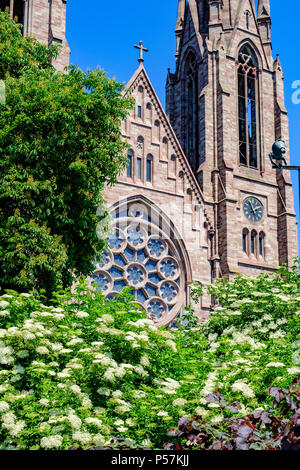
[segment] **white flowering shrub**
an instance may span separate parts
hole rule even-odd
[[[176,425],[183,416],[196,416],[217,428],[231,412],[216,400],[206,400],[207,396],[219,389],[228,402],[239,402],[237,416],[244,416],[255,410],[268,410],[273,400],[268,394],[268,386],[287,388],[300,373],[300,340],[299,336],[300,286],[298,266],[290,271],[282,269],[273,276],[263,275],[256,279],[238,276],[232,281],[217,281],[208,290],[216,299],[216,310],[205,323],[196,325],[188,314],[189,324],[184,320],[178,330],[157,329],[152,321],[148,320],[126,291],[117,299],[110,300],[80,284],[75,292],[61,292],[47,305],[34,295],[8,292],[0,298],[0,448],[33,449],[67,449],[73,446],[86,449],[111,442],[111,438],[135,440],[136,445],[162,449],[168,427]],[[195,300],[202,292],[202,288],[193,288]]]
[[[9,292],[0,298],[0,448],[34,449],[67,449],[73,446],[88,448],[95,445],[102,445],[113,436],[119,438],[132,436],[140,443],[148,444],[147,438],[152,425],[157,429],[162,419],[156,413],[149,414],[149,397],[158,404],[159,387],[174,394],[179,385],[176,379],[178,367],[172,334],[166,331],[158,330],[126,293],[119,299],[108,301],[99,293],[88,290],[81,284],[75,293],[59,293],[52,306],[46,305],[32,295]]]
[[[264,274],[257,278],[237,276],[231,281],[217,280],[213,286],[209,286],[208,291],[216,299],[216,308],[207,321],[180,334],[177,339],[177,346],[187,373],[185,384],[180,387],[181,396],[189,399],[185,407],[186,414],[197,415],[212,423],[222,423],[228,412],[217,402],[208,403],[205,397],[219,389],[229,402],[239,401],[242,406],[239,414],[242,416],[258,408],[269,409],[273,399],[268,396],[268,386],[287,388],[300,373],[300,287],[299,268],[297,264],[291,271],[283,267],[274,275]],[[204,288],[195,286],[193,290],[193,296],[196,301]]]

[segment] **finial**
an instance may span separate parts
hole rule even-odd
[[[147,52],[149,51],[148,49],[143,47],[143,41],[140,41],[139,44],[139,46],[137,45],[134,46],[135,48],[140,50],[140,55],[138,61],[139,63],[143,63],[144,62],[143,53],[143,52]]]

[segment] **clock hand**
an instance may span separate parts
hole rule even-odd
[[[252,212],[255,213],[255,210],[254,209],[251,201],[249,201],[252,209]]]

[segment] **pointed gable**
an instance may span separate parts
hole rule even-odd
[[[195,204],[200,204],[203,208],[208,225],[211,226],[204,208],[204,199],[201,190],[167,116],[159,100],[143,65],[142,63],[128,83],[125,93],[130,93],[135,101],[135,107],[128,118],[122,125],[123,136],[127,141],[135,158],[135,166],[137,157],[142,160],[138,165],[143,169],[133,170],[132,176],[122,175],[119,180],[126,182],[173,194],[185,196],[188,194]],[[147,157],[151,158],[153,167],[151,181],[147,181]]]
[[[271,69],[272,64],[265,49],[263,40],[256,15],[256,11],[254,3],[252,0],[240,0],[236,9],[232,11],[232,18],[233,30],[230,34],[228,44],[227,53],[232,56],[236,56],[237,47],[241,41],[241,34],[243,31],[245,35],[245,39],[249,39],[255,45],[261,56],[262,62],[262,66],[268,69]]]
[[[254,34],[259,34],[256,19],[256,12],[255,7],[252,0],[240,0],[238,7],[235,12],[232,12],[233,21],[233,25],[236,30],[238,28],[247,31]],[[248,22],[247,19],[247,13],[248,15]]]
[[[265,16],[270,16],[270,4],[269,0],[258,0],[258,17]]]
[[[191,9],[190,2],[189,2],[187,6],[184,22],[183,27],[182,42],[181,47],[192,37],[195,35],[198,30],[198,18],[196,14],[195,16],[195,8]]]

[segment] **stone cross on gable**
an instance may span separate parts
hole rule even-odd
[[[134,46],[135,48],[140,50],[140,55],[139,60],[138,58],[139,63],[143,63],[144,62],[143,53],[143,52],[147,52],[149,51],[148,49],[143,47],[143,41],[140,41],[139,46],[137,45]]]

